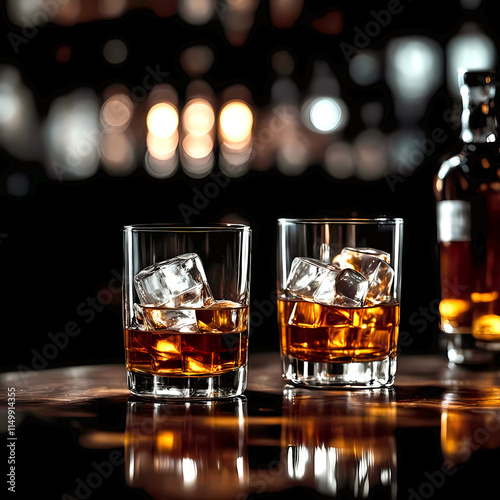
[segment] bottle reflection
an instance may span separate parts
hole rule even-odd
[[[319,397],[313,393],[297,389],[287,389],[284,393],[283,414],[285,421],[282,434],[282,448],[286,455],[287,476],[295,485],[312,488],[324,495],[339,496],[346,494],[350,497],[359,498],[371,498],[376,497],[396,499],[396,445],[395,440],[396,410],[395,403],[391,403],[394,392],[390,390],[381,390],[368,393],[346,393],[324,397]]]
[[[246,397],[220,401],[161,403],[128,401],[125,440],[126,481],[129,486],[145,490],[155,499],[170,498],[233,499],[244,492],[248,481],[249,470],[247,450]]]
[[[441,417],[441,447],[445,464],[450,469],[457,465],[464,463],[471,457],[473,453],[480,449],[493,450],[500,448],[500,397],[497,389],[484,389],[471,396],[473,401],[468,401],[463,396],[459,397],[453,393],[446,394],[442,408]]]

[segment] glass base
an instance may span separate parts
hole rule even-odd
[[[152,374],[128,371],[127,374],[127,385],[130,392],[135,395],[142,397],[169,399],[212,399],[233,397],[241,395],[247,387],[247,367],[243,366],[235,370],[216,376],[192,377],[164,377]]]
[[[447,334],[447,350],[448,360],[452,363],[462,365],[486,365],[492,363],[495,357],[494,353],[480,348],[483,343],[477,340],[470,334]]]
[[[379,361],[340,363],[307,362],[287,355],[282,355],[283,373],[293,384],[311,387],[324,388],[368,388],[389,387],[393,385],[398,362],[395,357],[388,357]]]

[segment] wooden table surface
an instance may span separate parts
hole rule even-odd
[[[29,373],[9,372],[1,374],[4,413],[5,461],[18,498],[63,498],[201,499],[288,498],[296,493],[303,498],[379,498],[416,500],[426,498],[500,498],[497,476],[500,472],[500,370],[481,371],[448,366],[442,356],[401,356],[394,388],[371,390],[310,390],[291,386],[281,376],[279,354],[272,352],[250,355],[249,384],[243,397],[207,403],[163,402],[139,399],[130,395],[126,387],[124,366],[116,364],[58,368]]]

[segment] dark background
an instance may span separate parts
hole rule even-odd
[[[115,293],[108,304],[95,302],[104,288],[116,285],[115,273],[122,270],[122,227],[129,224],[181,220],[180,203],[192,204],[198,190],[202,191],[213,178],[192,179],[180,169],[173,177],[163,180],[154,179],[140,165],[126,178],[111,177],[101,169],[92,177],[81,181],[58,181],[47,176],[42,162],[24,162],[0,149],[1,178],[0,239],[2,330],[8,344],[2,369],[16,369],[21,363],[26,369],[124,360],[121,320],[121,296]],[[269,23],[268,2],[262,1],[256,11],[255,22],[245,45],[232,48],[225,38],[217,18],[202,27],[191,26],[176,16],[161,19],[148,9],[132,10],[119,19],[65,26],[51,24],[41,27],[35,38],[15,54],[5,34],[19,29],[11,25],[3,8],[1,19],[0,62],[17,66],[35,98],[39,114],[45,116],[53,99],[81,86],[91,87],[99,94],[112,82],[122,82],[130,88],[140,84],[146,67],[159,65],[170,74],[167,80],[182,94],[189,79],[179,65],[178,56],[183,47],[204,42],[213,48],[216,60],[206,79],[218,94],[231,83],[243,83],[252,91],[256,109],[266,106],[274,77],[269,60],[274,50],[286,49],[296,58],[292,79],[304,93],[310,80],[312,57],[324,58],[334,69],[352,119],[343,134],[350,141],[364,125],[359,117],[362,104],[378,98],[385,105],[380,129],[387,134],[398,127],[390,91],[384,81],[362,88],[349,79],[348,65],[339,45],[342,41],[352,43],[355,27],[364,25],[372,19],[370,11],[387,8],[387,2],[330,2],[308,1],[293,29],[278,30]],[[419,125],[428,133],[441,126],[447,137],[411,176],[393,184],[388,176],[376,181],[338,180],[330,176],[320,164],[310,165],[302,175],[292,177],[281,174],[275,166],[264,172],[252,170],[240,178],[233,178],[190,222],[197,224],[212,223],[234,213],[253,227],[252,325],[251,350],[278,350],[278,333],[272,293],[275,288],[276,219],[280,217],[370,216],[387,215],[405,218],[401,333],[405,331],[403,353],[438,352],[437,305],[439,289],[435,219],[432,179],[443,153],[458,148],[457,126],[443,120],[443,113],[454,105],[443,84],[433,96]],[[494,1],[485,2],[475,11],[465,11],[458,1],[436,2],[402,1],[403,9],[370,43],[370,49],[382,52],[391,38],[409,34],[429,36],[444,47],[466,20],[475,20],[498,46]],[[337,35],[325,35],[311,29],[311,20],[333,7],[341,9],[344,17],[343,31]],[[102,45],[112,36],[126,40],[130,52],[127,61],[119,66],[109,66],[102,56]],[[5,189],[8,176],[20,170],[30,179],[29,191],[23,196],[13,196]],[[78,328],[79,333],[55,351],[45,348],[65,328]],[[72,47],[72,59],[66,64],[59,64],[53,55],[62,42]],[[87,312],[93,299],[96,306],[92,314]]]

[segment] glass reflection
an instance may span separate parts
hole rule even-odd
[[[444,462],[449,469],[466,462],[471,457],[473,453],[481,449],[486,450],[493,450],[500,449],[500,394],[498,389],[486,389],[475,392],[469,396],[452,392],[445,393],[441,414],[441,445]]]
[[[249,474],[247,447],[247,406],[245,397],[220,401],[160,403],[128,401],[125,441],[125,471],[127,484],[131,487],[143,489],[155,499],[163,498],[232,499],[244,494]]]
[[[295,486],[309,487],[324,495],[339,497],[369,498],[380,497],[395,499],[397,490],[396,479],[396,443],[395,439],[396,411],[393,390],[379,390],[368,393],[364,392],[337,393],[331,396],[319,395],[299,389],[285,389],[284,394],[283,409],[284,423],[282,434],[282,452],[286,457],[286,474]]]

